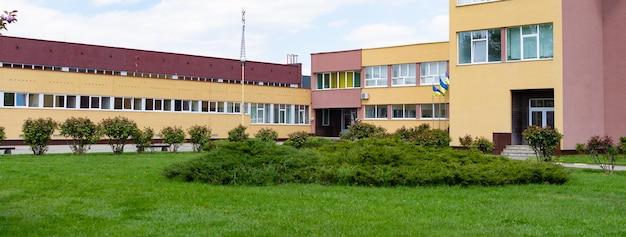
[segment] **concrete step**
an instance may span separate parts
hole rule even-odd
[[[510,159],[525,160],[529,158],[535,157],[535,153],[532,149],[532,148],[526,145],[508,145],[503,151],[501,154],[503,156],[510,158]]]

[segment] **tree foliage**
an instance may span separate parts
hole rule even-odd
[[[359,121],[350,126],[346,133],[341,134],[340,138],[343,140],[357,140],[367,138],[385,138],[390,137],[385,128],[368,123]]]
[[[72,117],[67,119],[60,125],[61,135],[71,139],[67,142],[70,143],[70,148],[74,154],[78,155],[82,155],[89,150],[91,145],[99,141],[101,133],[100,128],[97,124],[93,122],[88,118],[78,118]]]
[[[143,153],[147,147],[148,149],[152,143],[152,139],[154,135],[154,133],[153,129],[149,127],[145,127],[143,131],[138,129],[135,132],[132,136],[133,141],[134,140],[137,147],[137,152],[139,153]]]
[[[212,130],[207,126],[195,125],[190,127],[187,131],[190,137],[190,143],[191,141],[193,151],[198,152],[202,151],[205,146],[209,143],[210,143],[211,134]]]
[[[171,152],[177,152],[178,148],[185,142],[185,133],[183,129],[179,127],[173,127],[169,126],[164,128],[161,131],[161,138],[162,136],[164,142],[170,145],[171,149]]]
[[[58,126],[58,123],[51,118],[42,118],[34,119],[28,118],[24,123],[22,129],[23,134],[25,143],[28,144],[35,155],[43,155],[48,149],[48,143],[51,139],[51,137]]]
[[[236,127],[232,129],[228,132],[228,141],[237,142],[243,141],[248,139],[249,137],[249,135],[244,131],[248,128],[240,124]]]
[[[118,117],[103,119],[99,124],[102,129],[104,135],[108,137],[108,143],[111,147],[114,154],[119,155],[124,152],[124,147],[128,140],[132,135],[137,133],[138,128],[135,122],[125,117],[117,116]]]
[[[5,128],[1,126],[0,127],[0,144],[5,138],[6,140],[6,137]]]
[[[255,134],[255,138],[265,141],[272,141],[274,142],[278,140],[278,133],[274,130],[270,128],[262,128]]]
[[[522,136],[526,139],[530,147],[535,151],[538,161],[552,162],[553,158],[554,150],[557,148],[562,136],[557,130],[549,127],[544,128],[539,126],[530,126],[522,132]]]
[[[586,144],[577,144],[577,150],[585,153],[590,155],[592,159],[605,173],[610,174],[614,174],[615,162],[619,153],[620,145],[614,144],[612,138],[609,136],[599,137],[601,136],[593,136],[588,140]]]

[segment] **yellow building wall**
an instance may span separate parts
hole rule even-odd
[[[407,45],[387,47],[380,48],[364,49],[362,51],[362,66],[370,66],[385,65],[400,64],[424,62],[443,61],[447,61],[449,56],[449,46],[448,42],[439,42],[437,43],[430,43]]]
[[[457,7],[456,0],[450,0],[450,82],[450,134],[452,138],[452,145],[459,145],[458,137],[469,134],[475,137],[481,136],[491,139],[494,132],[510,133],[512,129],[512,103],[511,90],[538,89],[554,89],[555,109],[555,127],[562,131],[563,123],[562,81],[563,76],[562,41],[562,9],[560,0],[513,0],[501,1]],[[553,22],[554,52],[554,59],[544,60],[493,63],[466,65],[458,65],[458,32],[536,24]],[[503,33],[502,37],[503,43],[506,39]],[[502,50],[507,51],[504,46]]]
[[[0,68],[0,90],[7,92],[20,92],[54,94],[68,94],[98,96],[110,96],[165,99],[204,100],[235,102],[241,101],[241,84],[214,83],[176,80],[102,75],[49,71],[42,71],[18,69]],[[158,133],[163,127],[172,126],[179,126],[186,130],[193,125],[209,125],[215,138],[224,138],[228,136],[227,132],[241,123],[241,114],[226,114],[187,112],[168,112],[164,111],[156,112],[112,110],[88,110],[66,109],[36,108],[6,108],[0,108],[0,126],[4,126],[8,140],[20,140],[21,128],[24,120],[28,118],[50,117],[55,120],[61,122],[70,117],[88,117],[96,123],[105,118],[119,116],[124,116],[136,122],[140,128],[151,127]],[[311,101],[310,90],[306,89],[249,85],[245,85],[245,101],[262,103],[310,105]],[[286,138],[287,134],[298,131],[310,131],[310,125],[282,125],[250,124],[250,115],[244,115],[244,126],[248,127],[247,131],[251,137],[261,128],[271,128],[277,131],[280,138]],[[56,135],[53,139],[63,139]]]

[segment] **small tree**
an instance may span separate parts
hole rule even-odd
[[[613,140],[610,136],[606,136],[602,137],[598,136],[593,136],[588,140],[586,144],[578,144],[576,150],[586,152],[584,153],[589,154],[592,159],[605,173],[610,174],[614,173],[615,162],[617,157],[619,153],[619,145],[613,144]]]
[[[309,135],[306,131],[300,131],[296,132],[288,134],[289,139],[283,144],[286,145],[292,146],[299,149],[303,147],[307,140],[310,136]]]
[[[135,134],[132,135],[133,140],[134,140],[137,147],[137,152],[139,153],[143,153],[147,147],[150,147],[154,133],[153,129],[149,127],[145,127],[143,131],[142,131],[138,129],[136,130]]]
[[[137,132],[138,128],[136,123],[129,119],[121,116],[116,116],[118,117],[103,119],[99,124],[104,135],[108,137],[108,143],[111,147],[115,155],[119,155],[123,153],[125,145],[130,137]]]
[[[94,123],[88,118],[78,118],[72,117],[67,119],[60,125],[61,135],[68,138],[72,138],[68,141],[70,148],[75,155],[82,155],[87,152],[90,148],[91,144],[96,143],[100,138],[100,129],[98,125]]]
[[[240,124],[241,125],[239,125],[228,132],[228,140],[232,142],[238,142],[246,140],[249,138],[249,135],[244,131],[248,128],[244,126]]]
[[[212,130],[207,126],[206,126],[195,125],[190,127],[187,131],[190,137],[190,141],[192,145],[192,149],[196,152],[198,152],[202,151],[205,146],[210,142],[211,134]]]
[[[266,141],[276,142],[278,139],[278,133],[274,130],[270,128],[262,128],[255,134],[255,138],[257,138],[261,140]]]
[[[530,126],[522,132],[522,136],[526,139],[529,145],[535,152],[538,161],[553,162],[553,157],[554,151],[557,147],[563,135],[556,130],[548,127],[544,128],[539,126]]]
[[[459,141],[462,147],[466,149],[470,149],[474,140],[473,139],[471,135],[466,134],[464,137],[459,137]]]
[[[6,140],[5,128],[1,126],[0,127],[0,144],[5,138]]]
[[[48,149],[48,144],[54,131],[58,126],[57,122],[50,118],[42,119],[44,118],[34,119],[28,118],[24,123],[22,129],[24,136],[24,142],[30,146],[32,151],[36,155],[43,155]]]
[[[484,137],[480,137],[471,142],[471,149],[474,149],[479,151],[485,154],[491,154],[494,148],[494,145],[492,141]]]
[[[164,142],[170,145],[171,149],[171,152],[177,152],[178,148],[184,143],[185,139],[185,133],[183,129],[179,127],[168,127],[170,126],[163,128],[161,131],[161,138],[162,136]]]
[[[349,126],[348,132],[341,134],[341,139],[348,140],[357,140],[367,138],[386,138],[390,136],[387,132],[385,128],[371,124],[359,121]]]

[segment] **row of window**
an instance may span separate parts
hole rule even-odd
[[[0,62],[0,67],[22,69],[43,70],[67,72],[94,74],[106,75],[123,76],[140,77],[149,78],[166,79],[185,80],[222,83],[241,84],[241,80],[235,79],[212,78],[193,76],[174,75],[153,73],[138,72],[115,71],[109,70],[80,68],[68,67],[52,66],[28,64]],[[298,88],[298,84],[293,84],[270,82],[266,82],[250,80],[246,80],[244,84],[267,86]]]
[[[391,86],[417,86],[417,64],[412,64],[407,64],[372,66],[364,67],[363,71],[365,75],[364,82],[366,87],[388,87],[389,77],[391,76]],[[347,88],[361,88],[361,73],[356,71],[343,71],[345,72],[317,73],[317,90]],[[447,71],[447,62],[442,61],[438,62],[427,62],[419,64],[420,71],[419,80],[419,85],[435,85],[439,83],[439,78],[445,75]],[[389,68],[391,68],[391,75],[388,75]]]
[[[129,97],[93,96],[85,95],[42,94],[34,93],[0,92],[0,107],[25,108],[79,109],[100,110],[156,111],[173,112],[194,112],[236,114],[241,114],[241,102],[212,101],[196,100],[164,99]],[[251,123],[256,124],[309,124],[309,105],[269,104],[248,103],[245,107],[246,113],[251,114]]]
[[[447,104],[443,103],[435,103],[431,104],[394,104],[389,106],[387,105],[364,105],[366,119],[417,119],[417,118],[424,119],[443,119],[447,118]],[[391,111],[391,116],[389,116],[388,112],[389,108]],[[419,111],[419,114],[416,112]]]
[[[506,61],[512,61],[546,59],[553,59],[553,23],[547,23],[549,24],[531,25],[516,27],[510,27],[505,29],[506,37]],[[489,29],[469,32],[458,32],[459,64],[470,64],[477,63],[498,62],[502,62],[502,42],[503,38],[501,29]]]

